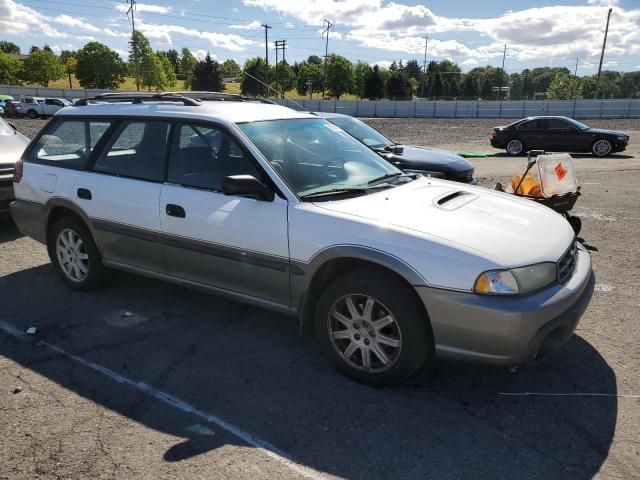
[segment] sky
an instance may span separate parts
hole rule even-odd
[[[422,65],[427,36],[427,61],[449,59],[457,63],[466,71],[477,66],[491,65],[500,66],[506,44],[505,69],[508,73],[537,66],[566,67],[582,76],[597,72],[608,8],[613,7],[603,69],[626,71],[640,70],[640,0],[484,0],[442,0],[430,2],[423,0],[138,0],[135,12],[135,27],[144,33],[156,50],[189,48],[196,56],[203,57],[207,52],[220,61],[231,57],[242,65],[246,59],[265,54],[263,23],[269,24],[269,62],[275,59],[274,40],[286,40],[286,61],[303,61],[310,55],[324,56],[323,20],[328,20],[334,25],[329,32],[329,53],[337,53],[350,59],[387,66],[393,61],[416,59]],[[131,26],[127,0],[0,0],[0,39],[15,42],[27,53],[31,45],[50,45],[55,51],[80,49],[87,41],[96,40],[109,46],[126,59]]]

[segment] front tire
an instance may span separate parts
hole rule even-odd
[[[71,288],[80,291],[86,291],[96,288],[102,284],[106,277],[106,271],[97,248],[91,234],[85,225],[73,218],[62,218],[53,225],[49,233],[47,246],[50,259],[57,272],[65,284]]]
[[[605,139],[598,139],[593,143],[592,148],[592,152],[595,156],[599,157],[603,157],[608,156],[614,150],[610,141]]]
[[[516,139],[510,139],[506,146],[506,152],[511,156],[517,156],[522,154],[524,150],[524,146],[522,142],[520,140]]]
[[[316,310],[316,334],[326,354],[343,374],[358,382],[374,386],[388,386],[400,384],[433,358],[434,344],[430,324],[424,309],[409,285],[392,276],[375,270],[358,270],[339,277],[330,284],[321,295]]]
[[[28,118],[31,119],[35,119],[38,117],[38,113],[34,110],[28,110],[27,115]]]

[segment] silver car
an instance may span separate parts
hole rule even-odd
[[[17,131],[14,125],[0,118],[0,214],[8,214],[10,202],[14,200],[13,183],[14,164],[20,157],[28,144],[30,140],[25,136]]]

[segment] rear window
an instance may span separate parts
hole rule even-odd
[[[103,120],[77,120],[60,120],[52,124],[38,140],[30,155],[29,160],[38,163],[47,163],[70,168],[84,168],[87,158],[110,126],[112,122]]]

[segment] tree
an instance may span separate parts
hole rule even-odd
[[[166,57],[169,61],[172,66],[174,74],[178,74],[181,73],[181,69],[179,53],[174,49],[169,49],[166,53]]]
[[[20,47],[16,44],[12,42],[8,41],[0,41],[0,52],[17,55],[20,54]]]
[[[63,59],[61,54],[61,62],[66,73],[68,77],[69,84],[69,88],[73,88],[71,76],[72,73],[75,74],[77,67],[77,57],[75,52],[73,52],[73,55],[65,55]]]
[[[278,64],[273,66],[269,78],[272,79],[272,87],[277,91],[284,93],[295,87],[296,79],[293,71],[286,61],[280,61]]]
[[[322,65],[323,63],[322,59],[319,56],[315,55],[310,55],[307,60],[307,63],[311,64]]]
[[[582,98],[582,83],[577,76],[561,74],[556,76],[547,89],[547,95],[549,99],[556,100],[576,100]]]
[[[155,61],[149,57],[154,54],[148,40],[141,31],[134,31],[129,42],[129,73],[134,79],[138,92],[143,81],[143,63],[146,63],[147,67],[152,67]],[[148,76],[153,74],[155,72],[151,72]]]
[[[387,83],[387,94],[389,99],[394,100],[410,100],[412,97],[412,85],[407,75],[398,70],[392,74]]]
[[[22,76],[22,62],[13,56],[0,51],[0,84],[4,84],[13,85],[17,84]]]
[[[323,70],[322,66],[315,63],[302,62],[298,66],[298,74],[296,78],[296,90],[299,95],[307,95],[321,92],[323,83]],[[309,87],[311,87],[311,92],[309,91]]]
[[[193,76],[191,80],[191,87],[193,90],[210,91],[216,91],[220,92],[224,90],[224,85],[220,68],[220,64],[216,61],[212,59],[208,52],[205,59],[197,63],[193,71]]]
[[[233,77],[237,77],[241,75],[242,71],[240,67],[236,61],[232,59],[226,59],[221,65],[221,71],[224,76]]]
[[[523,98],[523,83],[521,75],[517,73],[513,73],[510,77],[509,92],[509,99],[514,100],[518,100]]]
[[[149,92],[153,88],[159,91],[164,89],[167,83],[167,79],[165,73],[161,59],[161,57],[153,53],[151,53],[143,56],[138,70],[141,76],[139,80],[141,85],[148,88]]]
[[[396,72],[398,69],[397,61],[393,60],[389,67],[389,70],[392,72]]]
[[[351,62],[344,57],[332,53],[328,58],[325,67],[326,67],[325,76],[325,86],[330,96],[338,99],[345,93],[350,91],[351,89],[353,74],[353,68]]]
[[[190,89],[193,71],[198,61],[192,54],[188,48],[182,48],[182,55],[180,61],[180,71],[185,75],[184,85],[186,89]]]
[[[174,65],[169,57],[170,56],[158,56],[162,66],[166,80],[166,84],[161,88],[166,89],[166,87],[175,87],[177,80],[175,69]]]
[[[479,90],[476,77],[470,73],[465,75],[463,80],[461,90],[462,88],[462,96],[469,99],[474,97],[476,100],[479,95]]]
[[[110,89],[115,89],[122,83],[126,70],[126,66],[118,53],[110,49],[105,44],[93,41],[88,43],[81,49],[77,53],[77,58],[76,77],[83,88]]]
[[[267,66],[265,60],[259,57],[255,57],[246,61],[244,65],[244,73],[241,85],[241,92],[243,95],[254,96],[267,96],[267,89],[265,85],[267,77]]]
[[[619,81],[620,91],[620,97],[625,98],[640,98],[640,70],[635,72],[627,72],[623,74]]]
[[[437,70],[430,75],[429,88],[430,95],[428,96],[435,99],[439,96],[443,96],[445,92],[444,91],[444,87],[441,76],[440,72],[436,69]]]
[[[50,81],[56,80],[64,76],[65,72],[64,68],[55,54],[48,50],[43,49],[32,52],[25,60],[23,67],[23,77],[25,81],[41,85],[47,87]]]
[[[486,76],[481,84],[480,90],[480,94],[481,98],[485,100],[494,98],[493,97],[493,86],[489,78],[487,77]]]
[[[402,69],[402,71],[411,77],[413,77],[418,78],[422,72],[417,60],[413,59],[412,59],[407,62],[407,63]]]
[[[358,61],[353,68],[353,86],[352,93],[358,97],[363,100],[365,91],[365,85],[367,77],[371,74],[372,69],[366,62]]]
[[[371,100],[377,100],[384,98],[385,90],[385,80],[378,65],[374,65],[373,69],[371,71],[367,76],[365,80],[365,85],[363,94],[364,98]]]

